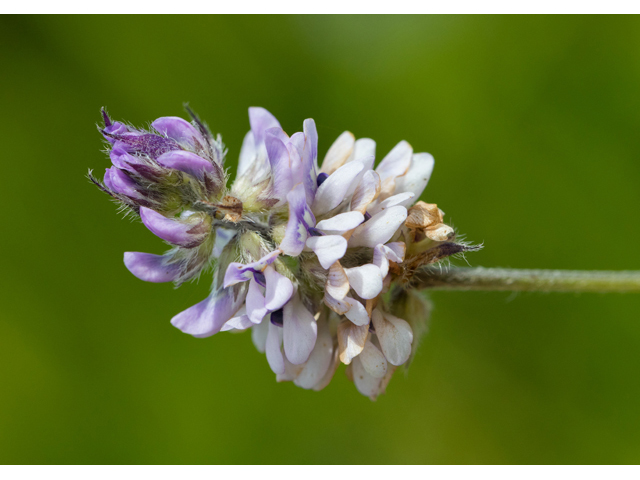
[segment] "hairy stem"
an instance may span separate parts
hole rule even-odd
[[[418,289],[441,290],[514,291],[551,292],[595,292],[599,293],[622,292],[640,292],[640,271],[587,271],[484,268],[452,268],[447,271],[434,268],[427,268],[417,271],[412,280],[411,286]]]

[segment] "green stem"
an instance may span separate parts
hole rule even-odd
[[[422,269],[415,274],[410,285],[418,289],[441,290],[514,291],[551,292],[595,292],[599,293],[622,292],[640,292],[640,271],[580,271],[558,270],[538,270],[487,268],[453,268],[441,271],[435,268]]]

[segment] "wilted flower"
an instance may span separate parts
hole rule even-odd
[[[436,205],[417,201],[428,183],[434,164],[432,155],[414,152],[411,146],[402,140],[375,167],[375,141],[365,138],[356,140],[350,132],[344,132],[330,147],[321,166],[317,165],[318,137],[313,119],[304,120],[303,131],[288,136],[269,112],[261,108],[249,108],[250,129],[243,142],[235,182],[228,188],[224,162],[226,151],[222,143],[189,109],[192,123],[176,117],[159,117],[147,132],[111,120],[104,111],[102,133],[109,144],[112,164],[101,183],[90,174],[91,180],[154,233],[173,247],[163,255],[127,251],[123,262],[136,277],[149,282],[182,282],[197,277],[206,267],[213,266],[212,292],[206,299],[173,317],[171,324],[194,337],[207,337],[222,331],[251,329],[253,342],[266,357],[279,382],[289,380],[304,388],[320,390],[329,383],[340,362],[349,365],[347,372],[360,392],[372,398],[383,392],[396,367],[409,363],[429,316],[429,304],[409,288],[413,273],[420,267],[475,248],[454,241],[456,232],[442,222],[444,214]]]

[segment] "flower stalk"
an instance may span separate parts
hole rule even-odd
[[[565,270],[517,269],[491,268],[451,268],[447,270],[432,267],[420,269],[412,278],[411,287],[428,290],[493,291],[554,292],[571,292],[580,293],[584,292],[603,293],[640,293],[640,271],[587,271]]]

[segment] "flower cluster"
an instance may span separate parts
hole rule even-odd
[[[112,121],[103,110],[104,127],[99,129],[108,143],[111,163],[101,182],[90,174],[90,179],[172,248],[162,255],[137,252],[124,253],[124,265],[137,277],[148,282],[182,282],[197,277],[206,267],[213,267],[212,293],[202,301],[173,317],[171,324],[194,337],[207,337],[222,331],[252,330],[253,343],[265,356],[278,381],[292,381],[302,388],[320,390],[328,384],[340,363],[348,364],[347,373],[361,393],[372,398],[383,392],[396,367],[409,362],[428,318],[428,304],[408,287],[416,269],[474,248],[455,241],[455,230],[443,223],[443,213],[436,205],[417,201],[429,181],[435,161],[428,153],[414,153],[411,145],[402,140],[375,166],[375,141],[343,132],[331,146],[320,166],[318,162],[318,136],[313,119],[304,120],[303,131],[287,136],[274,116],[262,108],[249,108],[250,130],[245,137],[240,153],[236,179],[229,188],[224,163],[226,151],[222,143],[190,109],[191,123],[177,117],[161,117],[147,131]]]

